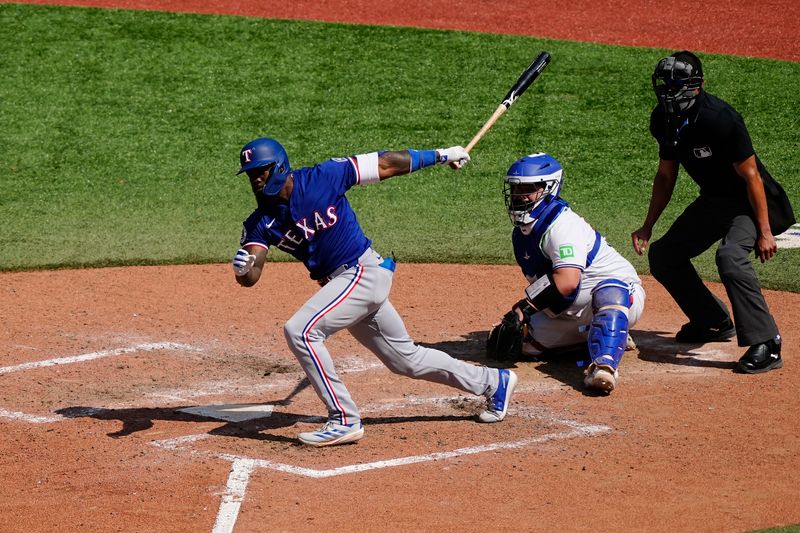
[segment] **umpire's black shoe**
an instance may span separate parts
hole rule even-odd
[[[779,334],[775,338],[763,343],[752,346],[747,350],[738,363],[738,370],[743,373],[754,374],[765,372],[774,369],[780,368],[784,365],[781,356],[781,339]]]
[[[690,322],[684,324],[675,336],[676,341],[682,343],[701,343],[721,341],[728,339],[734,336],[736,332],[734,325],[730,318],[726,318],[721,324],[711,327]]]

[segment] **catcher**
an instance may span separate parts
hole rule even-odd
[[[504,193],[506,208],[513,224],[512,241],[516,260],[529,284],[523,296],[491,331],[487,343],[487,353],[490,358],[501,360],[543,355],[587,344],[591,361],[585,372],[584,382],[587,387],[608,394],[616,387],[619,363],[627,346],[634,347],[627,330],[639,320],[644,308],[645,294],[634,267],[559,196],[562,183],[562,167],[556,159],[543,152],[522,157],[510,167],[505,178]]]

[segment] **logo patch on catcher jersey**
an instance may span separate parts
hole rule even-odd
[[[703,147],[698,147],[693,150],[695,157],[699,159],[703,158],[707,158],[712,156],[712,152],[710,147],[707,146]]]
[[[574,257],[574,249],[572,245],[563,245],[559,247],[559,255],[561,259],[570,258],[570,257]]]

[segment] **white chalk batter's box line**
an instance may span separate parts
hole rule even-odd
[[[78,363],[144,351],[188,351],[197,352],[201,349],[188,345],[170,342],[152,342],[150,343],[141,343],[126,347],[98,351],[77,355],[57,357],[45,360],[28,362],[4,367],[0,367],[0,375],[42,368]],[[37,424],[62,422],[68,418],[59,415],[51,415],[47,416],[26,414],[22,412],[10,411],[0,407],[0,418],[23,421],[28,423]],[[86,409],[86,414],[90,415],[99,409]]]
[[[151,342],[137,344],[125,347],[105,350],[76,355],[56,357],[51,359],[22,363],[10,366],[0,367],[0,375],[5,374],[41,368],[77,363],[145,351],[177,351],[202,352],[202,348],[180,343],[168,342]],[[337,361],[337,365],[339,373],[356,373],[384,367],[379,361],[357,357],[347,358]]]
[[[139,352],[166,351],[201,352],[203,348],[174,342],[152,342],[137,344],[125,347],[24,363],[0,368],[0,375],[17,372],[89,361]],[[219,395],[228,392],[220,382],[208,384],[201,390],[196,387],[149,393],[150,399],[163,400],[170,402],[187,400],[210,395]],[[62,415],[37,415],[0,408],[0,418],[20,421],[33,424],[57,423],[68,419]],[[364,360],[361,356],[348,359],[337,359],[341,374],[362,372],[385,367],[378,361]],[[693,355],[706,357],[694,357],[700,361],[711,361],[729,359],[731,354],[712,349],[710,350],[693,350]],[[279,382],[272,381],[266,384],[245,388],[251,392],[261,392],[290,385],[289,374],[284,374]],[[544,387],[540,384],[518,387],[517,394],[528,392],[542,393],[543,389],[559,388],[555,386]],[[87,408],[79,413],[88,416],[105,409],[112,409],[116,407],[131,407],[130,406],[105,406],[101,408]],[[430,400],[423,399],[411,400],[405,398],[404,402],[425,402]],[[386,411],[395,407],[391,405],[385,405],[381,408]],[[239,394],[242,388],[237,386]],[[659,347],[656,342],[653,347]]]
[[[347,465],[330,469],[315,469],[294,465],[218,452],[203,451],[192,448],[192,444],[213,437],[208,434],[191,435],[151,442],[162,449],[186,453],[196,457],[211,457],[231,462],[231,469],[212,533],[232,533],[252,473],[259,468],[268,469],[313,478],[324,478],[420,463],[449,460],[454,458],[494,451],[518,449],[554,440],[592,436],[612,431],[608,426],[583,424],[551,416],[543,416],[542,409],[513,408],[509,415],[543,419],[566,426],[566,430],[518,440],[493,443],[422,455],[400,457],[376,462]],[[166,350],[201,351],[195,347],[183,344],[166,342],[154,342],[113,349],[19,364],[0,368],[0,375],[40,368],[83,362],[142,351],[162,351]],[[425,403],[446,404],[456,401],[463,401],[463,395],[446,398],[407,398],[397,402],[384,403],[375,407],[374,411],[385,411],[404,408]],[[52,423],[67,420],[62,416],[40,416],[10,411],[0,408],[0,418],[15,419],[30,423]],[[263,405],[231,409],[231,411],[255,411],[252,416],[271,417],[273,405]],[[351,372],[365,371],[380,365],[362,364],[355,365]],[[90,415],[99,408],[87,408],[85,414]],[[309,417],[306,421],[322,421],[316,417]]]
[[[172,350],[199,351],[199,349],[192,346],[178,343],[166,342],[155,342],[151,343],[143,343],[121,348],[104,350],[78,355],[59,357],[45,360],[29,362],[5,367],[0,367],[0,374],[10,373],[40,368],[83,362],[142,351],[165,351]]]
[[[541,420],[565,426],[565,430],[513,441],[498,442],[455,449],[455,450],[395,458],[367,463],[360,463],[328,469],[315,469],[302,466],[282,463],[269,460],[192,448],[193,444],[215,436],[207,433],[190,435],[154,441],[150,443],[160,448],[187,453],[194,456],[219,459],[251,465],[252,469],[262,468],[314,478],[323,478],[419,463],[445,460],[470,455],[500,450],[518,449],[549,441],[581,437],[588,437],[610,432],[611,428],[604,425],[583,424],[544,413],[542,408],[519,407],[509,410],[509,416]],[[458,400],[464,400],[463,396],[425,398],[424,403],[446,404]],[[322,417],[309,417],[307,421],[323,421]],[[408,403],[407,407],[419,404],[423,401],[415,400]],[[381,405],[374,411],[384,411],[389,406]],[[404,405],[397,403],[391,407],[402,409]],[[272,408],[263,411],[268,417],[272,412]],[[363,412],[367,413],[372,410],[366,407]]]
[[[44,360],[27,362],[9,366],[0,367],[0,375],[90,361],[140,352],[166,351],[201,352],[202,348],[181,343],[167,342],[148,342],[119,348],[103,350],[82,354],[57,357]],[[17,411],[13,411],[0,407],[0,418],[16,420],[33,424],[42,424],[62,422],[69,418],[59,415],[35,415]],[[161,397],[158,393],[151,393],[152,397],[173,401],[182,401],[188,399],[210,395],[217,395],[227,392],[224,388],[217,386],[206,390],[186,389],[165,392]],[[377,368],[385,368],[379,361],[371,361],[356,357],[342,360],[340,373],[344,374],[364,372]],[[281,383],[272,383],[250,388],[254,390],[271,390],[289,384],[285,377],[290,374],[285,374]],[[85,416],[90,416],[94,413],[113,407],[106,406],[102,408],[87,408],[79,412]],[[298,371],[298,377],[303,371]]]
[[[252,474],[259,468],[318,479],[382,469],[438,461],[445,461],[460,457],[495,451],[519,449],[546,442],[573,438],[590,437],[613,431],[608,426],[584,424],[554,416],[542,408],[520,407],[509,411],[509,416],[543,420],[565,426],[565,430],[522,439],[458,448],[453,450],[420,455],[407,456],[366,463],[359,463],[327,469],[317,469],[226,453],[201,450],[191,447],[195,443],[211,438],[211,434],[197,434],[150,442],[155,446],[171,451],[186,453],[194,457],[221,459],[232,464],[212,533],[232,533]],[[424,403],[446,404],[463,399],[462,395],[453,397],[416,399],[405,403],[412,406]],[[271,406],[264,406],[263,413],[272,413]],[[391,405],[398,408],[404,407],[401,402]],[[385,404],[380,406],[380,411],[389,407]]]

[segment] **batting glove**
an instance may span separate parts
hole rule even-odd
[[[236,276],[243,276],[249,272],[254,264],[256,256],[251,254],[246,250],[242,248],[237,251],[232,261],[232,267]]]
[[[449,164],[452,168],[457,169],[461,168],[465,163],[471,159],[469,154],[462,146],[455,146],[450,148],[440,149],[437,150],[438,157],[437,160],[437,164]]]

